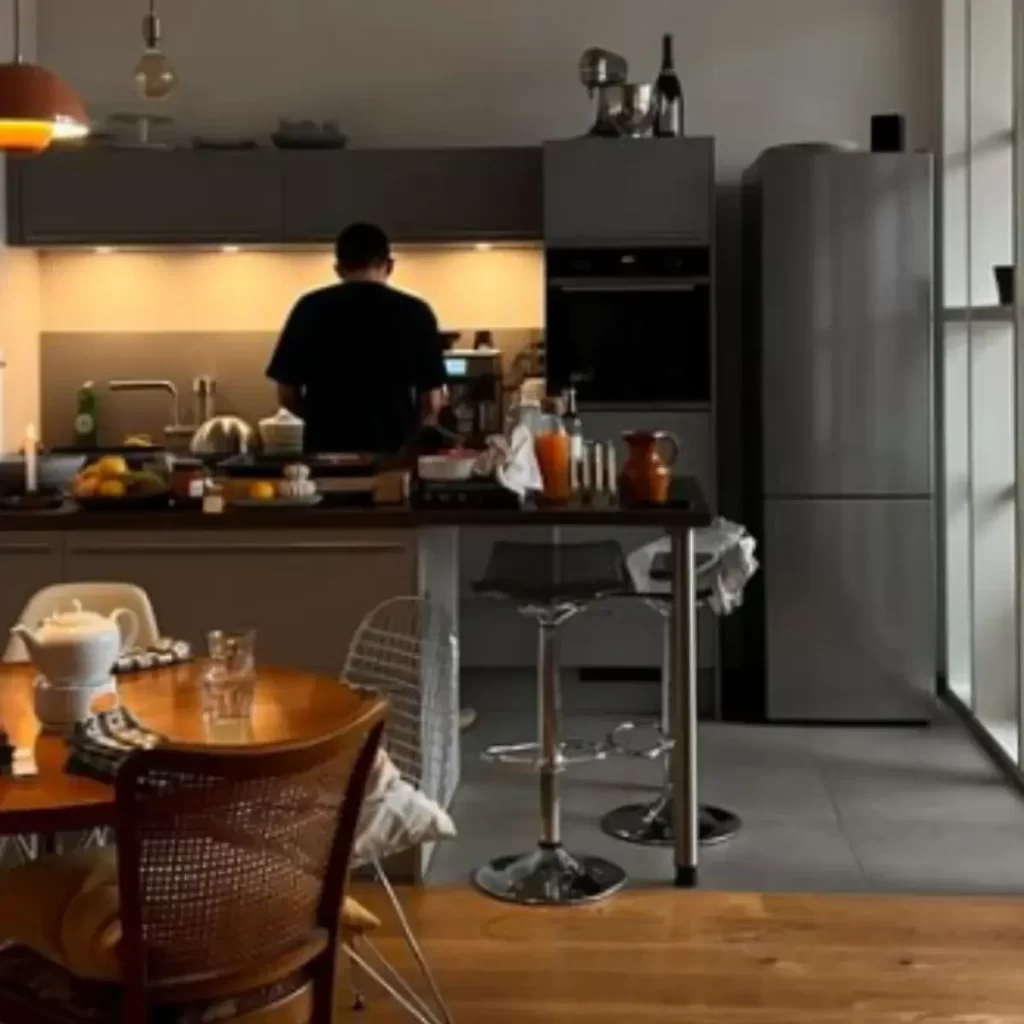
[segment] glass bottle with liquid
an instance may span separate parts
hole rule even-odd
[[[679,137],[684,134],[684,101],[681,83],[674,66],[673,40],[672,34],[664,34],[663,39],[661,69],[655,83],[655,118],[654,133],[657,137],[670,138]]]

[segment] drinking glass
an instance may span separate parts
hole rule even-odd
[[[568,502],[572,496],[571,479],[571,439],[557,421],[550,421],[542,433],[536,435],[534,443],[538,465],[541,473],[543,486],[542,499],[546,504],[563,504]]]
[[[256,632],[250,629],[215,630],[208,633],[208,650],[209,662],[202,676],[202,711],[207,722],[229,722],[249,719],[251,715],[256,679],[254,651]]]

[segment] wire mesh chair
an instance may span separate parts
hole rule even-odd
[[[451,803],[458,785],[460,764],[458,678],[458,645],[450,615],[439,604],[416,597],[399,597],[382,602],[365,617],[351,643],[341,678],[349,685],[388,699],[391,706],[383,744],[404,780],[445,808]],[[452,1018],[436,980],[380,859],[375,857],[369,862],[389,901],[403,935],[430,993],[425,999],[365,935],[345,945],[352,962],[393,997],[408,1014],[422,1024],[452,1024]],[[421,853],[421,865],[429,858]]]

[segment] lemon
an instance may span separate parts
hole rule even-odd
[[[95,463],[96,470],[101,476],[108,477],[119,477],[128,473],[128,466],[125,459],[119,456],[104,456]]]
[[[125,484],[119,479],[108,478],[99,482],[96,488],[96,492],[97,496],[105,498],[121,498],[125,496],[126,492]]]
[[[95,496],[100,481],[95,475],[91,476],[82,475],[75,480],[73,486],[73,493],[76,497],[89,498]]]
[[[273,482],[263,481],[257,481],[250,486],[249,493],[251,499],[265,501],[271,501],[275,499],[276,495],[276,490]]]

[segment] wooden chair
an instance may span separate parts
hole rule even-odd
[[[0,1023],[9,1024],[196,1024],[210,1020],[240,1024],[326,1024],[333,1020],[340,915],[354,835],[369,772],[380,741],[387,703],[368,699],[343,729],[323,739],[286,747],[225,750],[165,747],[133,755],[117,777],[116,794],[120,918],[119,983],[85,980],[18,945],[0,951]]]

